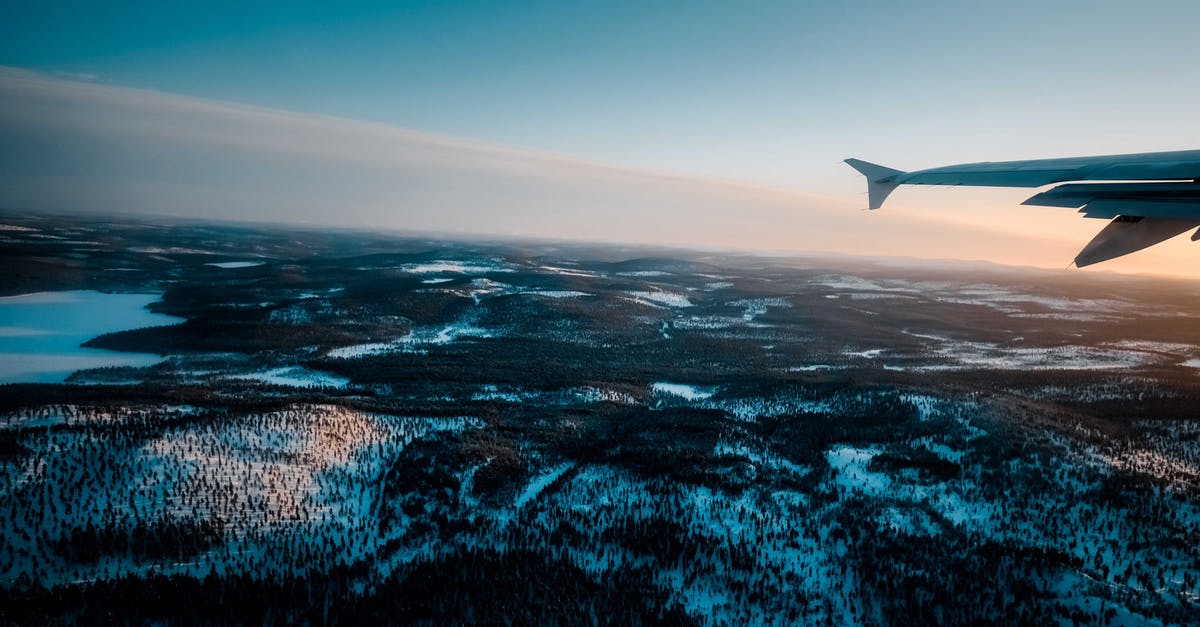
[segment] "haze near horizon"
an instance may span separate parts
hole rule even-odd
[[[0,27],[0,99],[0,194],[8,206],[35,210],[116,212],[781,252],[816,252],[981,260],[1061,269],[1104,222],[1079,219],[1072,210],[1020,207],[1026,190],[899,190],[883,211],[867,213],[862,178],[839,162],[852,155],[906,170],[957,162],[1194,148],[1197,127],[1187,106],[1198,93],[1186,70],[1196,48],[1178,20],[1138,29],[1155,14],[1198,12],[1187,3],[1155,2],[1156,7],[1065,2],[1033,12],[1031,2],[979,8],[936,2],[917,8],[878,4],[851,15],[819,7],[770,3],[646,7],[622,3],[566,8],[548,4],[322,8],[318,5],[265,6],[252,12],[142,6],[103,12],[81,3],[68,21],[50,7],[22,10]],[[1193,245],[1183,237],[1096,269],[1196,277]],[[1119,35],[1127,45],[1096,48],[1090,43]]]

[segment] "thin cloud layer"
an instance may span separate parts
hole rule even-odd
[[[999,235],[985,225],[938,219],[926,212],[862,213],[854,201],[743,186],[726,182],[629,170],[551,154],[425,134],[387,126],[49,77],[13,69],[0,69],[0,197],[6,206],[33,210],[113,212],[488,235],[507,235],[734,249],[970,258],[1033,265],[1061,265],[1081,243],[1071,232],[1062,237]]]

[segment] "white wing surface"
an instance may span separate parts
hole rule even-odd
[[[1059,185],[1035,195],[1022,204],[1031,205],[1076,208],[1084,217],[1111,219],[1111,223],[1075,257],[1076,266],[1082,267],[1138,251],[1200,225],[1200,150],[963,164],[907,172],[848,158],[845,162],[868,178],[869,209],[878,209],[894,189],[903,184],[1014,187],[1038,187],[1075,181],[1091,181]],[[1191,238],[1200,239],[1200,229]]]

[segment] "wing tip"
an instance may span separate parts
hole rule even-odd
[[[854,158],[848,158],[843,161],[864,176],[868,182],[869,209],[873,210],[881,207],[883,203],[890,194],[900,183],[894,179],[906,172]]]

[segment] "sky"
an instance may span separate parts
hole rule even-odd
[[[0,141],[0,191],[6,205],[51,209],[125,210],[203,217],[257,219],[736,248],[983,259],[1010,264],[1063,267],[1104,223],[1077,218],[1071,210],[1018,207],[1030,190],[901,188],[881,211],[865,213],[865,184],[841,159],[852,156],[907,170],[962,162],[1199,148],[1200,40],[1193,35],[1200,4],[1191,1],[817,2],[482,2],[260,3],[0,2]],[[1184,237],[1098,269],[1194,275],[1195,251]]]

